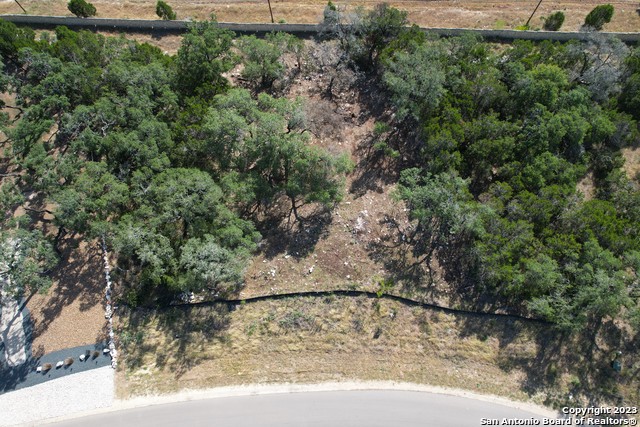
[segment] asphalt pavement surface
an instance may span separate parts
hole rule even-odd
[[[503,418],[523,420],[537,419],[542,420],[543,416],[494,403],[453,396],[421,392],[399,391],[342,391],[338,392],[313,392],[217,398],[150,406],[74,419],[54,424],[58,427],[77,427],[91,425],[131,426],[138,427],[188,426],[243,427],[384,427],[459,427],[489,425],[486,420],[498,419],[501,423]]]

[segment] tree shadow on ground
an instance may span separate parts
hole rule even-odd
[[[293,217],[284,220],[282,216],[271,215],[256,221],[257,227],[263,237],[259,247],[267,259],[273,259],[284,252],[297,259],[301,259],[313,252],[317,243],[328,236],[333,219],[330,209],[322,206],[315,207],[309,206],[302,213],[302,219],[293,221]]]
[[[449,295],[450,303],[472,311],[487,313],[519,314],[525,312],[521,302],[510,301],[479,285],[479,281],[477,273],[478,267],[474,256],[469,250],[472,246],[471,242],[461,241],[437,250],[434,257],[438,261],[439,271],[450,290]]]
[[[640,383],[637,372],[632,368],[639,366],[638,337],[631,339],[612,321],[590,324],[581,332],[563,332],[549,323],[476,315],[457,317],[457,322],[462,337],[473,336],[480,340],[491,338],[499,340],[497,362],[499,367],[506,372],[516,369],[524,373],[524,377],[519,385],[520,389],[531,397],[542,394],[546,396],[545,404],[556,407],[567,406],[600,406],[604,404],[629,405],[635,403],[629,400],[625,402],[621,393],[622,388],[628,388],[627,397],[633,399],[633,389],[638,390]],[[619,374],[611,367],[617,351],[623,351],[622,361],[623,369]]]
[[[387,215],[378,222],[384,230],[379,239],[368,243],[367,248],[369,257],[376,262],[381,262],[388,273],[387,279],[396,285],[396,291],[420,301],[458,307],[473,311],[485,311],[490,312],[482,299],[482,295],[467,276],[464,262],[459,256],[455,263],[446,262],[441,255],[441,251],[436,253],[429,264],[412,241],[412,235],[414,231],[413,224],[402,225],[393,215]],[[453,275],[462,275],[454,280]]]
[[[34,322],[34,337],[40,336],[47,331],[49,326],[67,306],[79,300],[79,310],[84,311],[89,310],[97,305],[102,304],[104,292],[104,276],[101,250],[97,242],[85,241],[83,236],[75,234],[66,236],[60,241],[60,259],[58,264],[51,274],[52,279],[56,284],[54,289],[50,289],[46,307]]]
[[[215,341],[228,342],[229,338],[227,333],[230,323],[230,313],[233,309],[224,303],[207,306],[177,306],[153,310],[140,308],[127,311],[121,315],[127,318],[128,327],[118,333],[119,339],[127,370],[136,370],[151,360],[144,360],[145,356],[156,355],[152,362],[159,369],[167,370],[174,373],[176,379],[181,377],[187,372],[208,358],[205,346]],[[159,334],[148,334],[144,331],[153,326]]]
[[[399,174],[399,160],[391,157],[382,148],[376,148],[376,143],[378,139],[373,135],[369,135],[359,143],[354,151],[354,156],[360,159],[356,166],[353,179],[349,188],[349,192],[356,198],[364,196],[367,192],[371,191],[382,193],[383,187],[391,184],[397,182]]]
[[[34,371],[38,365],[39,361],[35,358],[29,358],[26,363],[16,367],[6,368],[0,368],[0,394],[15,390],[19,383],[24,382],[28,375]],[[2,351],[1,346],[0,351]]]
[[[361,122],[372,117],[378,123],[382,124],[387,130],[374,131],[361,140],[356,147],[353,154],[359,160],[356,166],[356,173],[349,190],[356,198],[364,195],[369,191],[382,192],[384,186],[397,182],[401,170],[408,166],[408,158],[402,149],[408,140],[413,140],[412,133],[394,123],[392,110],[388,107],[388,99],[384,91],[377,87],[372,87],[370,80],[360,79],[357,89],[357,102],[363,106],[364,113],[359,118]]]
[[[603,404],[622,403],[622,395],[627,397],[627,405],[637,403],[640,387],[640,333],[630,338],[623,324],[614,321],[594,322],[586,326],[582,332],[563,332],[549,322],[523,319],[516,316],[498,316],[492,313],[524,315],[528,312],[522,302],[507,300],[494,295],[477,285],[474,264],[463,244],[442,248],[435,254],[434,271],[429,271],[423,263],[419,263],[413,253],[414,246],[408,240],[411,229],[404,228],[390,217],[382,220],[388,231],[379,241],[369,243],[369,256],[373,259],[382,262],[389,273],[387,279],[398,285],[396,289],[414,299],[442,304],[478,313],[456,315],[461,338],[473,336],[482,342],[490,338],[498,341],[497,365],[506,372],[516,370],[525,374],[519,386],[520,390],[533,397],[542,394],[547,396],[547,405],[593,406]],[[623,371],[618,375],[611,366],[617,350],[623,351]],[[435,282],[443,278],[446,282],[442,288]]]

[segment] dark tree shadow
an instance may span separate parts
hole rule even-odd
[[[126,362],[127,369],[136,369],[142,366],[144,355],[155,354],[155,363],[158,368],[169,370],[174,373],[176,378],[180,378],[188,371],[206,359],[204,353],[199,350],[202,346],[215,341],[227,342],[229,339],[227,331],[230,324],[230,313],[233,308],[224,303],[205,306],[177,306],[154,310],[141,308],[130,310],[123,314],[129,320],[129,327],[118,334],[120,342]],[[151,326],[151,319],[157,316],[156,329],[168,338],[165,345],[146,336],[144,331]]]
[[[638,387],[638,372],[633,370],[639,359],[637,337],[632,340],[625,338],[623,331],[612,321],[602,323],[594,322],[578,333],[565,332],[548,323],[477,315],[457,317],[457,322],[462,337],[473,336],[481,340],[490,338],[499,340],[498,366],[507,373],[517,368],[526,375],[519,385],[520,390],[532,397],[541,394],[547,395],[545,404],[553,407],[570,406],[600,406],[604,404],[632,405],[638,402],[624,402],[621,392],[621,387],[625,386],[633,389]],[[611,367],[617,351],[622,351],[623,371],[618,373]],[[560,384],[568,378],[569,393],[560,394]]]
[[[256,221],[257,227],[264,238],[260,244],[260,249],[268,259],[272,259],[283,253],[287,253],[297,259],[304,258],[313,252],[317,243],[328,236],[330,226],[333,221],[331,209],[321,206],[313,208],[309,206],[310,210],[304,213],[300,220],[294,220],[292,215],[285,219],[281,215],[267,216],[263,220]]]
[[[104,287],[104,273],[100,246],[91,242],[87,242],[83,236],[75,234],[62,237],[60,245],[60,260],[56,268],[52,271],[51,276],[54,281],[58,283],[55,292],[50,291],[46,307],[42,310],[42,314],[34,324],[34,338],[46,332],[49,326],[60,314],[64,308],[76,301],[80,302],[79,307],[81,311],[85,311],[103,303]],[[85,248],[79,249],[82,241],[86,242]]]

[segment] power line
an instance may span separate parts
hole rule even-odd
[[[18,1],[19,0],[14,0],[23,11],[26,15],[27,11],[24,8]]]
[[[526,20],[525,27],[527,27],[528,29],[529,24],[535,13],[539,7],[542,2],[542,0],[540,0],[537,5],[535,9],[533,11],[531,15],[527,21]]]

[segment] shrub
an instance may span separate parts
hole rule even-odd
[[[543,28],[547,31],[558,31],[564,23],[565,17],[564,12],[559,11],[552,14],[548,17],[544,19],[544,23]]]
[[[156,13],[161,19],[166,20],[175,20],[176,18],[176,14],[169,5],[165,2],[161,0],[159,0],[156,5]]]
[[[591,28],[597,31],[602,30],[603,25],[610,22],[612,18],[614,11],[614,7],[610,4],[606,4],[604,5],[600,5],[596,7],[586,16],[584,26],[585,27]]]
[[[78,17],[85,18],[97,15],[96,14],[96,8],[92,4],[87,2],[84,0],[69,0],[68,7],[69,11]]]

